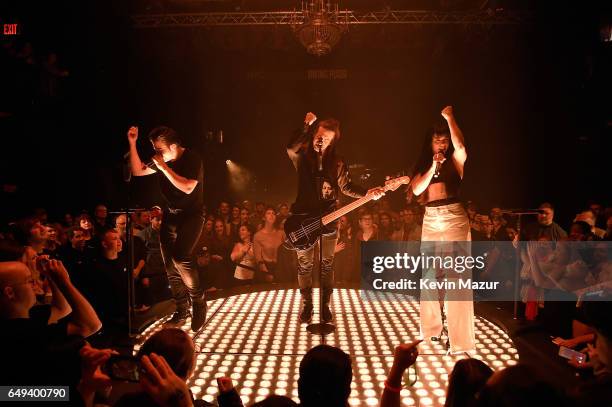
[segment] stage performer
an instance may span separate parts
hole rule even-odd
[[[169,127],[161,126],[153,129],[148,135],[156,153],[153,157],[151,163],[143,164],[137,152],[138,127],[131,127],[128,131],[128,139],[130,147],[130,161],[133,176],[144,176],[157,173],[161,192],[164,199],[163,208],[163,219],[160,232],[160,247],[172,293],[176,303],[176,311],[167,324],[181,326],[189,315],[189,300],[192,306],[191,330],[198,331],[206,320],[206,304],[202,287],[199,280],[197,268],[193,261],[192,252],[200,236],[204,221],[203,184],[203,164],[199,155],[194,151],[183,146],[176,132]]]
[[[412,185],[413,192],[417,195],[425,194],[423,198],[426,205],[422,228],[421,243],[421,251],[428,255],[470,255],[470,224],[466,213],[459,199],[459,189],[464,176],[464,166],[467,156],[463,135],[455,119],[452,106],[447,106],[440,113],[446,121],[445,125],[435,126],[427,137],[420,159],[417,165]],[[451,353],[468,352],[474,350],[474,314],[471,290],[461,289],[446,290],[444,302],[446,309],[448,332]],[[426,340],[439,336],[443,328],[442,312],[437,289],[422,289],[420,305],[421,334]],[[471,278],[471,270],[445,269],[438,266],[423,267],[422,279],[428,281],[456,281]],[[443,244],[429,242],[456,242]]]
[[[374,188],[368,191],[352,183],[349,174],[348,167],[341,158],[336,155],[336,146],[340,136],[340,123],[335,119],[318,120],[314,113],[310,112],[305,115],[303,128],[297,132],[287,145],[287,152],[297,172],[298,178],[298,190],[296,199],[291,208],[293,214],[310,213],[316,215],[330,212],[338,196],[338,190],[350,197],[359,198],[369,193],[376,200],[385,194],[382,188]],[[333,290],[333,270],[332,266],[337,238],[337,232],[333,225],[328,225],[330,232],[322,235],[322,257],[321,284],[323,303],[321,320],[327,323],[333,319],[329,304]],[[312,319],[313,311],[312,288],[312,271],[314,264],[314,252],[319,249],[317,244],[306,250],[297,250],[298,266],[298,281],[302,298],[302,305],[299,317],[302,322],[307,323]]]

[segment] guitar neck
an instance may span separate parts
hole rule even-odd
[[[327,215],[322,217],[322,224],[326,225],[334,221],[368,202],[373,199],[373,196],[367,196],[362,197]],[[384,192],[391,190],[395,190],[399,185],[406,184],[411,180],[408,176],[402,176],[386,182],[383,188]]]
[[[370,197],[366,196],[362,197],[329,214],[323,217],[322,220],[323,225],[326,225],[334,221],[350,212],[359,207],[373,199]]]

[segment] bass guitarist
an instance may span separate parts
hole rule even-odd
[[[295,134],[287,146],[287,152],[297,172],[298,178],[298,190],[296,199],[291,208],[293,214],[311,214],[315,216],[327,212],[333,207],[339,191],[348,196],[355,198],[360,198],[367,194],[376,200],[385,194],[383,188],[375,188],[368,191],[351,183],[348,167],[335,151],[337,143],[340,138],[340,122],[335,119],[318,120],[314,113],[310,112],[305,115],[303,128]],[[337,237],[335,228],[329,228],[321,235],[322,249],[321,285],[323,301],[321,320],[328,323],[333,318],[329,305],[333,289],[333,270],[332,266]],[[312,318],[313,312],[312,289],[312,271],[314,263],[314,252],[318,249],[316,245],[306,249],[297,249],[298,267],[298,281],[302,298],[302,305],[299,317],[301,322],[308,323]]]

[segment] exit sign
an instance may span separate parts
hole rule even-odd
[[[15,24],[3,24],[3,34],[6,35],[17,35],[18,33],[18,24],[14,23]]]

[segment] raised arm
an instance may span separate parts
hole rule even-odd
[[[315,114],[311,112],[308,112],[305,117],[304,122],[302,129],[296,131],[292,137],[287,145],[287,153],[293,164],[297,170],[297,161],[299,153],[303,146],[308,140],[310,126],[315,122],[317,118]]]
[[[423,340],[417,340],[408,344],[400,344],[395,349],[393,363],[386,380],[384,384],[384,388],[379,406],[384,407],[391,407],[400,406],[400,393],[402,389],[402,378],[406,369],[407,369],[416,362],[418,355],[418,344]]]
[[[464,142],[464,136],[455,119],[452,106],[447,106],[442,110],[441,114],[447,122],[450,130],[452,144],[454,148],[453,157],[454,161],[459,165],[460,172],[460,176],[463,177],[463,166],[467,158],[467,153]]]
[[[139,156],[137,148],[138,131],[138,127],[132,126],[128,131],[127,135],[130,149],[129,155],[131,171],[134,176],[144,176],[152,174],[156,172],[155,170],[150,168],[143,164]]]
[[[236,263],[240,261],[244,256],[247,253],[241,247],[241,243],[235,243],[235,244],[232,251],[230,255],[231,260]]]
[[[88,337],[96,332],[101,328],[102,324],[95,311],[91,305],[79,291],[74,286],[71,282],[67,271],[61,261],[53,260],[49,260],[48,270],[46,271],[47,275],[57,287],[72,310],[68,327],[68,334],[75,335],[80,335],[84,337]]]

